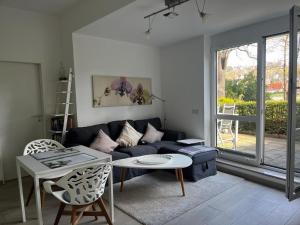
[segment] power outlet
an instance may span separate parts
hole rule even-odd
[[[192,109],[192,114],[198,115],[199,113],[199,109]]]

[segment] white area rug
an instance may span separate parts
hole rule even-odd
[[[244,179],[219,172],[217,175],[203,179],[197,182],[191,182],[185,181],[186,196],[182,197],[181,188],[179,183],[173,174],[159,171],[139,177],[134,178],[124,183],[124,189],[122,193],[119,192],[119,188],[120,184],[115,184],[114,186],[115,206],[141,223],[147,225],[162,225],[168,222],[208,200],[240,183]]]

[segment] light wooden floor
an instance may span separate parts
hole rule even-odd
[[[245,180],[239,184],[207,201],[170,222],[166,225],[300,225],[300,200],[289,202],[286,198],[283,192],[276,190]],[[12,181],[4,185],[0,185],[0,224],[10,224],[8,225],[20,224],[21,218],[19,207],[18,190],[16,181]],[[43,209],[45,225],[53,224],[56,211],[58,206],[57,201],[48,195],[45,208]],[[116,209],[116,225],[140,225],[137,221],[120,211]],[[37,224],[35,217],[34,202],[31,202],[28,212],[29,219],[26,225],[32,225]],[[86,220],[81,224],[106,224],[100,221],[94,222]],[[65,217],[60,224],[63,225],[69,224],[69,220]],[[26,181],[25,188],[29,188],[28,178]]]

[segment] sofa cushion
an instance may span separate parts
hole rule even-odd
[[[202,152],[201,152],[192,156],[193,164],[193,165],[198,164],[216,159],[217,154],[217,150],[214,151]],[[184,146],[178,145],[174,145],[170,144],[172,145],[161,145],[159,151],[160,154],[172,154],[176,153],[181,154],[185,154],[177,151],[180,149],[185,147]]]
[[[163,148],[165,148],[173,150],[177,150],[181,148],[175,141],[159,141],[154,143],[148,144],[154,147],[159,150]]]
[[[171,130],[162,130],[160,131],[164,132],[164,137],[163,135],[162,140],[167,141],[175,141],[185,139],[185,133],[183,132]]]
[[[120,135],[116,141],[120,146],[127,147],[131,147],[136,146],[141,138],[142,138],[143,134],[142,134],[137,131],[127,122],[126,122]]]
[[[76,145],[79,145],[90,146],[90,145],[98,134],[98,133],[100,129],[108,135],[110,135],[110,133],[107,124],[101,124],[97,125],[84,127],[72,128],[67,132],[66,139],[64,146],[68,147]]]
[[[155,154],[159,151],[154,147],[149,145],[137,145],[137,146],[125,148],[119,148],[115,150],[117,151],[128,154],[133,157],[138,156],[153,154]]]
[[[160,118],[154,118],[150,119],[138,120],[134,121],[134,128],[139,132],[144,134],[146,131],[148,124],[149,123],[158,130],[161,129],[161,122]]]
[[[159,131],[153,127],[149,122],[147,128],[147,129],[145,134],[141,140],[143,142],[150,143],[154,143],[158,141],[161,141],[162,137],[163,137],[164,133]]]
[[[130,155],[122,152],[114,151],[109,153],[112,157],[113,162],[115,160],[123,159],[131,157]]]
[[[114,140],[115,140],[119,137],[124,126],[126,122],[126,120],[121,120],[119,121],[113,121],[107,124],[109,129],[110,137]],[[131,120],[127,120],[128,123],[132,126],[134,126],[134,122]]]
[[[100,129],[99,133],[98,134],[90,146],[90,148],[106,153],[112,152],[118,145],[118,143],[117,143],[110,138],[107,134]]]

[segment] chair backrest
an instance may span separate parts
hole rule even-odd
[[[234,115],[235,113],[235,104],[231,105],[225,104],[223,106],[223,114],[230,115]],[[221,128],[224,129],[231,129],[232,124],[232,120],[228,120],[222,119],[221,124]]]
[[[223,114],[233,115],[235,112],[235,104],[232,105],[224,104],[223,109]]]
[[[48,139],[39,139],[31,142],[26,145],[24,150],[23,155],[29,155],[41,152],[45,152],[50,150],[61,149],[59,148],[64,148],[64,146],[58,142],[54,140]]]
[[[106,182],[111,170],[112,165],[108,163],[104,164],[76,169],[58,180],[55,184],[67,191],[69,200],[69,204],[74,205],[84,205],[89,204],[94,202],[100,198],[104,192]]]

